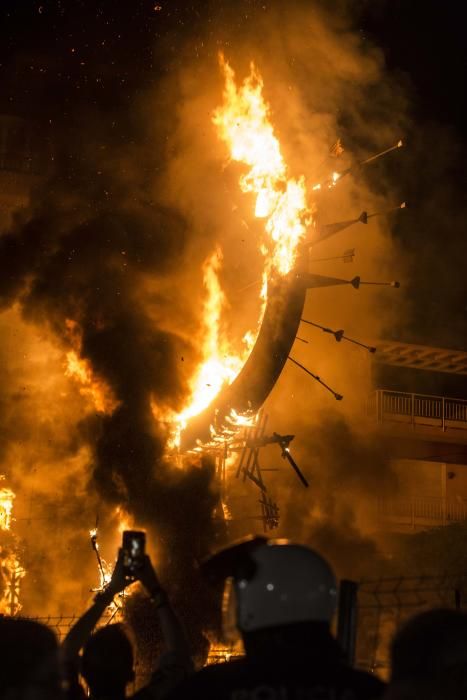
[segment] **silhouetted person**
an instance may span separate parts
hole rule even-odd
[[[134,664],[133,647],[124,630],[123,626],[119,624],[111,624],[98,630],[89,639],[84,648],[81,665],[81,672],[89,688],[91,697],[96,699],[111,698],[117,700],[125,698],[126,688],[134,679]]]
[[[390,655],[391,667],[391,677],[386,699],[405,700],[410,698],[428,700],[454,700],[467,698],[467,615],[451,609],[435,609],[418,614],[408,620],[396,634],[392,642]]]
[[[106,608],[117,594],[125,589],[130,583],[123,564],[123,551],[119,549],[119,555],[111,580],[106,589],[95,596],[94,603],[74,625],[63,642],[63,650],[69,673],[70,686],[76,695],[76,678],[79,667],[79,651],[84,648],[81,669],[83,676],[88,684],[91,698],[95,700],[120,700],[126,696],[127,685],[134,679],[133,664],[133,652],[131,644],[121,625],[110,625],[99,630],[93,636],[92,631]],[[143,585],[156,612],[161,633],[164,652],[159,659],[157,668],[153,674],[150,683],[133,697],[139,700],[160,700],[181,683],[192,670],[192,665],[188,643],[182,626],[170,604],[168,597],[160,584],[149,557],[145,554],[142,565],[134,574],[133,580],[139,580]]]
[[[311,549],[284,541],[267,541],[263,537],[226,549],[211,559],[204,568],[211,575],[230,579],[230,597],[225,603],[227,615],[234,620],[243,639],[246,657],[226,663],[207,666],[186,681],[174,694],[174,698],[192,698],[246,700],[330,699],[335,700],[352,700],[378,698],[384,690],[384,684],[371,675],[353,669],[346,665],[340,648],[330,632],[330,623],[336,608],[337,586],[333,572],[325,560]]]
[[[58,644],[54,633],[48,628],[34,621],[5,617],[0,617],[0,700],[55,700],[61,697],[61,684],[58,654]]]

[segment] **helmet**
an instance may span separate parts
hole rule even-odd
[[[225,588],[223,605],[224,621],[224,630],[227,636],[232,636],[234,626],[243,633],[266,628],[302,622],[321,622],[330,623],[337,604],[337,583],[332,569],[319,554],[305,546],[291,543],[287,540],[269,540],[257,537],[243,542],[227,549],[210,558],[206,572],[224,578],[229,577]]]

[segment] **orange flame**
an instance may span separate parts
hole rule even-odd
[[[5,487],[0,489],[0,530],[6,531],[11,529],[11,522],[13,505],[13,501],[15,497],[14,492],[10,489]]]
[[[65,375],[75,380],[80,385],[80,391],[81,395],[88,397],[93,404],[96,411],[104,413],[112,413],[118,404],[110,389],[103,381],[96,377],[89,362],[85,359],[80,357],[81,345],[81,333],[78,324],[74,321],[68,319],[66,322],[67,333],[70,338],[74,348],[66,353]]]
[[[265,247],[267,268],[284,275],[290,272],[295,262],[298,246],[312,220],[311,211],[306,202],[306,191],[304,177],[296,179],[288,177],[286,165],[270,119],[270,108],[263,96],[263,79],[252,63],[250,73],[239,88],[236,84],[234,71],[221,53],[219,58],[225,81],[223,105],[216,110],[213,119],[220,137],[229,148],[231,158],[248,166],[250,170],[240,178],[241,190],[256,194],[255,216],[267,219],[265,227],[269,237]]]
[[[178,446],[180,441],[180,434],[189,419],[197,415],[209,405],[225,384],[230,384],[236,377],[251,348],[252,338],[248,333],[244,339],[245,348],[243,352],[236,354],[232,351],[229,343],[222,330],[222,314],[227,302],[219,278],[219,274],[222,264],[222,253],[219,247],[203,263],[203,281],[206,294],[203,306],[202,325],[202,361],[190,382],[190,396],[186,406],[178,415],[171,417],[175,426],[173,435],[168,444],[169,448]],[[161,418],[154,405],[153,410],[156,417]]]
[[[259,248],[265,259],[261,295],[262,305],[256,330],[247,332],[244,337],[245,351],[234,354],[222,333],[222,315],[226,302],[218,276],[222,259],[221,249],[217,249],[203,266],[204,284],[207,293],[203,317],[203,360],[191,382],[191,397],[188,405],[176,418],[178,429],[171,446],[179,444],[179,435],[188,420],[208,406],[226,383],[230,384],[238,374],[256,340],[267,299],[267,279],[270,273],[285,275],[291,271],[295,263],[299,244],[312,220],[312,212],[306,201],[306,191],[304,177],[296,179],[288,177],[287,167],[270,119],[270,108],[263,96],[263,80],[253,63],[248,77],[237,88],[234,71],[221,54],[220,63],[225,82],[222,105],[216,109],[213,118],[219,136],[228,146],[231,159],[245,164],[249,169],[240,179],[241,190],[255,194],[255,216],[265,219],[266,241],[260,243]],[[241,419],[237,416],[238,426],[242,425]]]
[[[21,579],[25,576],[26,572],[22,566],[15,552],[11,551],[11,547],[5,549],[0,546],[0,614],[16,615],[20,611],[21,607],[19,599]],[[3,486],[0,490],[0,531],[11,531],[13,503],[16,494],[9,488]],[[0,475],[0,480],[4,480],[4,476]]]
[[[204,304],[203,323],[203,355],[204,359],[192,381],[191,387],[192,399],[189,407],[182,412],[180,419],[186,420],[199,413],[210,404],[225,383],[231,383],[238,373],[242,365],[242,356],[232,354],[228,343],[223,336],[221,326],[222,312],[226,304],[225,296],[222,290],[218,275],[222,262],[222,254],[219,248],[205,261],[203,268],[204,284],[207,294]]]
[[[21,565],[15,553],[11,552],[6,556],[2,556],[2,551],[0,547],[0,577],[2,584],[2,593],[0,597],[0,614],[15,615],[21,610],[22,606],[19,600],[20,588],[21,579],[26,575],[26,571]]]

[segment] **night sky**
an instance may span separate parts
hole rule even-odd
[[[398,162],[383,166],[394,187],[411,207],[395,224],[394,233],[403,259],[409,260],[409,274],[404,277],[402,297],[408,310],[399,326],[387,332],[404,340],[465,349],[467,341],[465,263],[467,256],[465,186],[466,127],[465,86],[466,44],[462,19],[462,4],[452,0],[440,3],[435,0],[374,0],[365,2],[326,2],[325,6],[340,12],[351,7],[353,25],[364,41],[372,42],[383,50],[390,79],[402,86],[409,104],[410,127],[404,137],[408,146]],[[194,60],[205,51],[206,40],[215,40],[219,25],[229,25],[239,35],[254,22],[257,13],[267,13],[279,3],[248,1],[226,2],[163,0],[134,0],[130,2],[67,0],[2,0],[0,12],[0,112],[34,117],[45,134],[62,134],[84,120],[101,125],[96,127],[107,148],[133,138],[135,99],[174,71],[182,60]],[[288,3],[282,3],[284,13]]]
[[[403,253],[411,253],[411,276],[405,281],[407,294],[412,307],[407,324],[394,333],[407,340],[467,350],[467,302],[465,274],[467,252],[466,155],[467,135],[466,102],[463,96],[466,80],[466,42],[461,20],[462,6],[455,2],[387,0],[383,2],[368,2],[360,22],[369,35],[384,50],[387,67],[406,87],[412,119],[411,133],[407,134],[408,145],[402,159],[402,166],[393,180],[400,178],[400,196],[409,202],[408,216],[394,229]]]

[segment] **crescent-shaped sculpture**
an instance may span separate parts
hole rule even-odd
[[[269,395],[278,379],[288,358],[296,337],[303,311],[307,289],[354,283],[351,281],[305,272],[305,254],[300,254],[294,268],[287,276],[274,278],[270,282],[268,288],[268,299],[260,330],[253,348],[244,366],[233,382],[222,390],[210,405],[201,413],[191,419],[182,434],[181,445],[182,450],[188,450],[198,443],[207,444],[211,438],[211,426],[216,425],[218,429],[228,425],[228,418],[233,412],[242,413],[248,410],[257,412]]]
[[[269,395],[281,373],[287,359],[296,336],[304,305],[307,285],[299,271],[301,265],[299,261],[289,275],[271,280],[268,289],[268,298],[260,330],[253,348],[245,364],[233,382],[222,390],[208,408],[191,420],[182,434],[182,449],[188,449],[198,441],[205,443],[210,440],[210,428],[215,422],[219,427],[226,423],[226,419],[234,409],[238,414],[250,410],[257,411]]]

